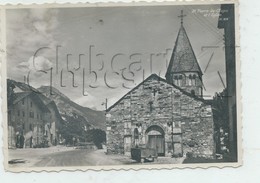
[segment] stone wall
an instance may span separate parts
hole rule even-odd
[[[129,155],[130,147],[146,147],[148,140],[148,132],[157,128],[158,133],[164,136],[164,143],[165,156],[171,156],[174,146],[174,154],[179,156],[186,155],[187,152],[191,152],[195,156],[201,156],[212,157],[214,153],[214,143],[213,136],[214,132],[213,121],[211,106],[206,104],[201,100],[187,95],[172,86],[162,79],[155,75],[152,75],[138,86],[128,93],[116,103],[108,109],[106,116],[107,134],[107,149],[108,153],[117,153]],[[138,136],[135,136],[134,129],[138,130]]]
[[[214,130],[213,115],[211,106],[199,101],[185,95],[181,95],[183,96],[179,99],[181,104],[180,111],[181,116],[180,119],[182,129],[182,133],[183,151],[185,155],[188,152],[192,152],[193,156],[198,157],[196,156],[203,157],[211,157],[214,155],[215,151],[214,134]]]

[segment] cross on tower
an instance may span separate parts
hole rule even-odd
[[[183,17],[187,16],[185,15],[183,15],[183,10],[181,10],[181,15],[180,15],[177,17],[181,18],[181,26],[183,23]]]

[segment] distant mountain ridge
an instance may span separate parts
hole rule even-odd
[[[70,100],[67,96],[62,93],[57,89],[53,87],[52,87],[51,91],[52,95],[50,93],[50,86],[42,86],[36,90],[40,91],[43,95],[44,95],[54,101],[58,107],[58,108],[62,114],[66,114],[70,116],[74,114],[76,114],[83,117],[87,120],[91,127],[96,128],[105,129],[105,113],[102,111],[98,111],[85,107],[81,106],[78,104]]]
[[[54,101],[57,106],[58,109],[61,116],[65,123],[71,123],[74,121],[79,121],[79,119],[83,125],[87,128],[96,128],[104,130],[105,128],[105,113],[102,111],[98,111],[85,107],[81,106],[78,104],[72,101],[65,95],[57,89],[53,87],[47,86],[41,86],[40,88],[36,89],[24,83],[8,79],[7,81],[8,85],[12,84],[17,87],[16,88],[16,92],[29,91],[39,92],[39,95],[43,95],[49,99],[50,100]],[[52,92],[52,95],[50,95],[50,88]]]

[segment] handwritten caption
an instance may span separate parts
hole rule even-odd
[[[221,15],[220,14],[228,13],[228,10],[214,9],[192,9],[192,13],[195,14],[201,14],[205,17],[210,17],[217,18]],[[226,19],[228,19],[227,17]]]

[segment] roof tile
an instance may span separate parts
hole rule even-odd
[[[202,73],[200,67],[198,63],[195,55],[188,37],[183,25],[181,25],[176,41],[173,52],[171,58],[170,63],[168,67],[166,75],[168,75],[172,73],[185,72],[189,71],[196,72],[197,72],[202,75]]]

